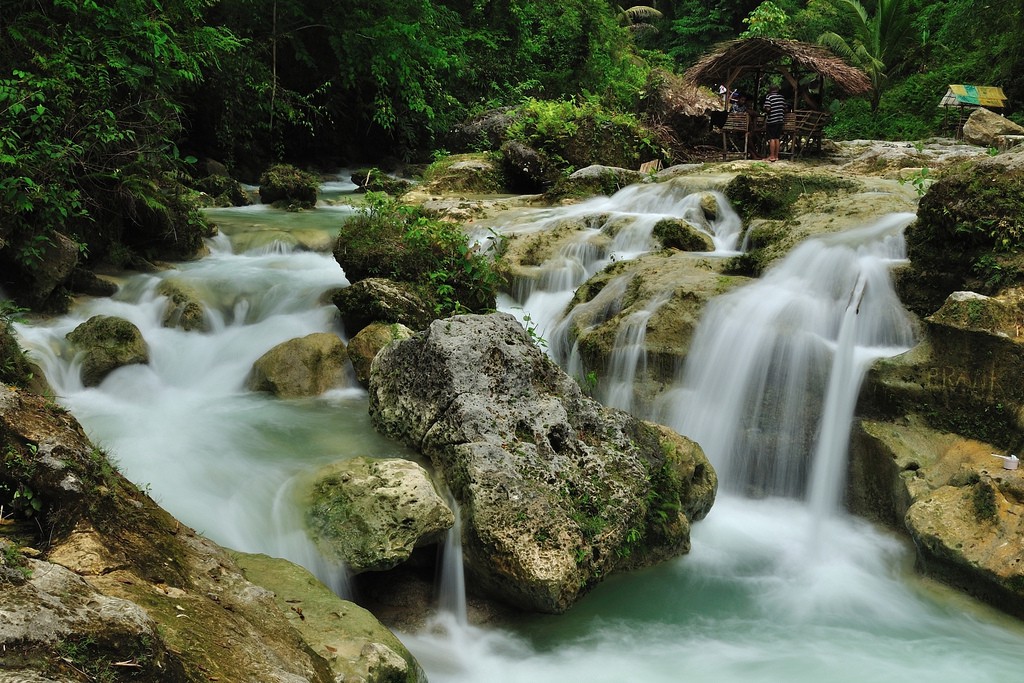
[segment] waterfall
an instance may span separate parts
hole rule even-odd
[[[462,547],[462,521],[460,507],[450,492],[447,496],[447,502],[453,513],[455,520],[453,526],[447,531],[443,547],[440,579],[439,602],[440,610],[451,617],[455,626],[465,630],[468,622]]]
[[[613,262],[629,261],[649,252],[658,245],[651,235],[658,222],[665,219],[682,220],[711,239],[715,249],[707,255],[720,257],[736,255],[742,232],[742,221],[721,192],[714,190],[699,190],[684,182],[669,181],[662,183],[630,185],[609,197],[597,197],[569,207],[541,210],[528,215],[531,219],[528,224],[499,225],[477,233],[474,238],[479,245],[493,243],[494,232],[507,236],[527,236],[542,232],[555,233],[560,227],[582,224],[552,258],[533,268],[529,276],[518,276],[512,284],[510,292],[499,299],[499,307],[522,319],[528,315],[530,324],[545,340],[555,333],[565,315],[575,289]]]
[[[646,370],[646,333],[649,320],[670,297],[671,292],[664,292],[653,298],[643,309],[634,312],[627,316],[618,329],[608,364],[605,388],[601,394],[602,402],[606,405],[628,411],[635,411],[635,384],[638,376],[643,377]]]
[[[664,422],[699,442],[713,462],[725,487],[753,496],[774,495],[811,498],[824,511],[837,508],[850,423],[863,372],[873,359],[898,354],[914,344],[913,323],[892,289],[889,267],[904,255],[902,231],[914,216],[898,213],[864,229],[807,240],[757,282],[711,301],[697,332],[677,387],[661,399],[659,413]],[[807,487],[813,460],[813,491]]]
[[[525,615],[472,627],[457,625],[458,602],[417,633],[399,634],[434,683],[677,682],[682,671],[692,683],[854,683],[909,680],[926,672],[930,683],[1019,680],[1024,629],[958,595],[907,574],[912,553],[891,535],[855,518],[814,512],[835,507],[837,496],[812,483],[812,494],[794,486],[791,495],[812,501],[779,498],[770,480],[738,481],[735,473],[763,466],[745,462],[746,448],[784,452],[786,443],[801,444],[796,471],[839,492],[853,398],[865,364],[913,344],[913,334],[888,282],[891,262],[902,258],[903,216],[884,221],[873,229],[811,241],[755,284],[713,301],[693,342],[690,363],[656,413],[681,431],[684,417],[694,418],[693,433],[719,468],[725,488],[773,493],[758,501],[722,491],[708,517],[693,526],[691,553],[646,569],[610,577],[564,615]],[[338,331],[336,313],[322,303],[324,293],[346,282],[330,256],[296,251],[232,250],[233,233],[274,226],[287,232],[337,221],[329,211],[276,212],[264,207],[211,211],[222,228],[209,257],[157,274],[128,276],[115,299],[78,299],[70,316],[15,326],[22,344],[43,367],[60,400],[121,470],[175,516],[222,545],[294,559],[343,593],[344,574],[320,557],[304,532],[299,485],[326,464],[351,456],[414,457],[404,447],[377,434],[369,422],[366,392],[354,386],[312,399],[280,400],[244,389],[251,362],[280,341],[318,331]],[[119,315],[139,325],[151,349],[150,365],[119,368],[97,387],[83,388],[63,336],[93,314]],[[543,210],[517,229],[530,232],[579,211],[613,211],[621,199],[636,208],[678,217],[681,200],[704,187],[672,183],[638,187],[584,205]],[[570,365],[580,359],[567,327],[585,328],[621,313],[629,275],[622,275],[545,331],[550,350]],[[162,327],[165,299],[154,292],[158,279],[182,279],[199,293],[210,328],[202,333]],[[813,529],[822,549],[809,558],[806,539]],[[534,312],[519,295],[505,302]],[[777,406],[786,393],[793,394],[790,409]],[[459,531],[445,548],[455,554]],[[570,301],[572,290],[549,294]]]

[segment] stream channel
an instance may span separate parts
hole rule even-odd
[[[921,680],[950,683],[1024,681],[1024,629],[1020,623],[913,573],[913,549],[906,541],[843,512],[840,502],[849,426],[862,371],[873,359],[902,352],[914,343],[912,329],[889,284],[888,265],[902,259],[902,229],[911,217],[899,214],[853,232],[807,241],[757,282],[717,298],[708,306],[679,379],[650,406],[634,406],[630,382],[643,365],[643,330],[658,301],[623,325],[616,360],[599,397],[605,402],[666,424],[700,442],[723,480],[710,516],[694,525],[690,554],[652,568],[610,577],[564,616],[526,615],[511,623],[479,626],[443,609],[434,628],[398,634],[422,664],[432,683],[585,683],[874,682]],[[402,446],[375,434],[367,414],[367,395],[355,382],[314,399],[281,400],[244,389],[253,362],[277,343],[319,331],[345,332],[323,292],[348,283],[331,254],[300,250],[294,244],[318,232],[324,244],[352,208],[324,205],[312,212],[289,213],[260,206],[209,211],[220,230],[207,257],[156,273],[126,275],[111,299],[81,299],[67,316],[16,328],[22,343],[40,364],[58,396],[123,472],[178,518],[223,546],[288,558],[309,568],[343,596],[348,592],[344,571],[322,559],[303,530],[298,494],[306,478],[326,463],[355,456],[417,457]],[[518,212],[515,224],[489,221],[496,233],[544,230],[555,221],[588,212],[628,218],[610,246],[598,248],[586,237],[551,261],[536,285],[502,295],[498,306],[534,325],[557,360],[570,370],[575,360],[562,312],[576,287],[613,260],[627,260],[652,249],[650,229],[661,216],[687,217],[700,203],[668,184],[630,187],[579,206]],[[94,388],[84,388],[63,336],[97,314],[121,316],[139,326],[150,348],[151,363],[120,368]],[[163,279],[179,281],[201,293],[209,330],[189,333],[161,325],[166,300],[155,291]],[[742,224],[725,207],[711,226],[717,259],[742,249]],[[350,191],[353,186],[341,182],[325,185],[323,198]]]

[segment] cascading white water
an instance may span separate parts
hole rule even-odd
[[[813,453],[818,452],[816,470],[821,489],[835,488],[862,373],[872,359],[902,352],[915,343],[912,323],[891,287],[889,270],[892,260],[902,258],[902,230],[913,215],[894,215],[871,227],[812,240],[802,244],[758,282],[718,298],[709,305],[692,344],[678,388],[663,396],[660,420],[698,441],[712,460],[727,488],[757,495],[804,496]],[[816,497],[823,510],[837,508],[837,491]]]
[[[671,292],[663,292],[652,299],[646,307],[627,316],[618,329],[612,352],[608,362],[606,386],[598,395],[603,404],[631,412],[639,410],[635,403],[635,384],[638,374],[642,376],[646,369],[646,337],[648,321],[661,306],[669,300]]]
[[[443,546],[443,554],[441,564],[439,599],[440,610],[452,618],[456,626],[465,629],[468,625],[467,606],[462,547],[462,530],[463,526],[460,507],[450,492],[447,496],[447,502],[455,516],[455,521],[451,529],[447,532]]]
[[[714,248],[710,255],[721,256],[735,255],[742,232],[742,222],[723,194],[715,190],[695,190],[690,183],[671,182],[631,185],[608,197],[600,197],[557,210],[545,209],[533,213],[535,220],[525,226],[521,224],[491,226],[495,231],[504,235],[519,235],[551,230],[569,220],[586,220],[590,228],[575,232],[573,240],[562,247],[556,257],[539,266],[535,277],[517,279],[509,295],[500,299],[498,307],[515,315],[546,339],[553,335],[576,288],[613,261],[632,260],[654,248],[653,229],[662,219],[680,219],[711,238]],[[713,218],[708,218],[707,199],[713,200]],[[599,236],[612,237],[609,244],[597,240]],[[490,239],[489,233],[478,235],[480,241]]]
[[[623,683],[675,683],[683,678],[693,683],[850,683],[902,681],[926,675],[930,683],[1017,681],[1024,636],[1019,625],[950,592],[919,581],[904,570],[911,553],[892,537],[852,518],[819,514],[798,500],[751,500],[721,492],[708,518],[694,525],[691,554],[649,569],[608,578],[565,616],[528,616],[500,627],[457,624],[455,618],[416,634],[400,634],[435,683]],[[320,303],[324,291],[345,281],[331,257],[285,249],[231,255],[223,238],[212,257],[157,275],[132,276],[116,299],[79,302],[70,316],[17,330],[64,402],[129,477],[145,487],[178,518],[225,545],[292,558],[332,581],[302,529],[302,507],[296,488],[321,466],[352,455],[408,456],[404,448],[376,435],[369,423],[365,391],[352,387],[318,399],[280,400],[248,392],[243,385],[252,361],[276,343],[314,331],[338,330],[332,309]],[[877,239],[837,237],[805,247],[820,251],[788,285],[771,277],[749,288],[763,307],[779,313],[773,325],[793,339],[807,338],[798,349],[778,349],[775,359],[833,360],[812,371],[778,370],[768,376],[815,375],[817,409],[851,384],[830,367],[848,358],[851,378],[868,356],[910,345],[909,337],[880,334],[906,317],[898,307],[882,312],[889,289],[884,259],[900,258],[898,227],[881,227]],[[151,347],[151,365],[119,369],[96,388],[82,388],[62,337],[88,316],[99,313],[120,315],[138,324]],[[204,333],[166,329],[159,324],[165,300],[154,293],[157,279],[182,278],[201,294],[211,326]],[[333,216],[318,211],[295,214],[258,209],[224,212],[225,234],[264,229],[269,217],[285,229]],[[835,283],[819,300],[783,305],[777,298],[831,279],[811,273],[834,271],[856,253],[879,267]],[[595,319],[617,307],[628,279],[611,283],[588,305]],[[718,340],[750,334],[759,319],[730,297],[715,305],[748,316]],[[732,346],[721,358],[719,383],[739,381],[732,368],[744,354]],[[804,313],[819,308],[828,325],[806,333]],[[807,542],[815,528],[819,551],[810,553]],[[817,440],[842,442],[840,419],[834,436]],[[543,214],[547,222],[564,214],[559,208]],[[719,310],[701,325],[721,324]],[[717,402],[708,419],[730,407]],[[865,283],[861,297],[854,295],[859,277]],[[833,377],[838,391],[825,391]]]
[[[404,455],[405,449],[375,434],[366,413],[365,392],[354,386],[341,388],[320,399],[282,401],[244,388],[253,362],[274,345],[307,334],[338,329],[336,308],[322,303],[324,291],[347,284],[343,272],[329,255],[263,248],[244,254],[232,254],[229,241],[222,237],[212,242],[212,255],[157,274],[137,274],[125,280],[115,298],[82,300],[69,315],[42,325],[17,327],[23,344],[43,368],[60,401],[72,411],[125,475],[150,491],[154,498],[181,520],[229,548],[286,557],[307,567],[338,592],[346,593],[344,568],[324,559],[308,538],[295,484],[305,474],[335,460],[364,454]],[[65,335],[93,315],[115,315],[129,320],[141,330],[149,348],[150,363],[119,368],[95,388],[84,388],[78,374],[79,361],[70,356]],[[191,289],[202,302],[209,330],[189,332],[161,325],[167,299],[156,292],[160,282],[175,281]],[[212,212],[221,221],[261,222],[266,208]],[[336,212],[324,212],[320,219],[329,227]],[[339,418],[347,427],[336,429]]]

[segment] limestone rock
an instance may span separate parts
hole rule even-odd
[[[205,194],[204,206],[211,207],[237,207],[250,205],[251,201],[240,182],[228,176],[221,165],[217,172],[196,181],[196,186]]]
[[[697,229],[685,220],[668,218],[660,220],[654,227],[653,236],[660,241],[663,247],[687,251],[714,251],[714,243],[708,234]]]
[[[331,465],[318,471],[311,488],[311,499],[307,519],[314,536],[321,548],[344,562],[353,573],[391,569],[408,559],[415,547],[437,543],[454,523],[453,513],[438,494],[426,471],[414,462],[400,459],[374,459],[358,457]]]
[[[964,138],[967,142],[985,147],[999,147],[999,136],[1012,135],[1024,135],[1024,128],[1010,120],[983,107],[979,107],[973,111],[964,124],[963,129]]]
[[[453,193],[494,194],[506,192],[502,169],[495,161],[483,154],[462,154],[448,157],[431,165],[427,170],[424,177],[425,190],[436,194]]]
[[[1018,380],[1024,373],[1024,337],[1019,337],[1022,305],[1010,294],[989,299],[963,293],[951,297],[936,314],[925,319],[923,342],[907,353],[877,362],[865,377],[865,385],[861,395],[862,413],[882,419],[902,419],[909,415],[919,416],[929,427],[992,443],[1013,444],[1024,440],[1024,385]]]
[[[505,140],[506,131],[514,121],[514,111],[512,107],[503,107],[483,112],[453,127],[446,137],[447,147],[456,151],[467,151],[485,141],[491,149],[498,149]]]
[[[51,232],[46,239],[32,239],[13,234],[4,239],[0,236],[0,277],[8,294],[24,305],[36,309],[62,311],[67,309],[67,298],[62,286],[72,275],[79,262],[79,248],[77,243],[60,232]]]
[[[4,680],[47,681],[120,680],[124,676],[150,683],[176,683],[211,680],[278,683],[395,682],[410,683],[425,680],[411,656],[371,615],[338,599],[305,571],[283,560],[269,560],[248,579],[224,550],[182,525],[121,476],[88,440],[73,417],[39,397],[0,385],[0,451],[6,452],[6,467],[0,468],[0,499],[7,521],[22,525],[27,537],[38,527],[46,530],[40,544],[45,554],[28,547],[16,552],[0,540],[0,643],[3,647]],[[42,503],[25,524],[26,511],[11,506],[10,491],[26,485]],[[113,662],[130,662],[133,666],[111,667]],[[256,562],[243,559],[247,570]]]
[[[411,181],[397,177],[377,168],[358,169],[350,175],[351,182],[357,186],[357,192],[383,192],[394,197],[401,196],[414,186]]]
[[[426,677],[419,665],[402,643],[371,614],[354,603],[341,599],[306,570],[285,560],[256,554],[232,553],[232,557],[249,580],[272,591],[276,605],[315,653],[327,661],[337,681],[368,683],[426,683]]]
[[[73,293],[99,297],[111,296],[118,291],[118,284],[101,277],[82,267],[76,267],[67,282],[68,289]]]
[[[551,185],[557,178],[559,174],[558,168],[548,157],[545,153],[520,141],[512,140],[504,143],[500,149],[505,166],[505,174],[509,179],[510,189],[519,192],[538,192]]]
[[[959,291],[951,293],[941,308],[927,319],[931,322],[960,330],[984,332],[1010,337],[1018,336],[1024,310],[1018,310],[1015,306],[1005,303],[999,299],[982,295],[974,292]]]
[[[413,331],[401,323],[371,323],[358,332],[351,340],[347,348],[348,355],[355,371],[357,381],[364,387],[368,387],[371,365],[374,358],[380,350],[395,340],[408,338],[413,335]]]
[[[370,374],[370,413],[377,429],[420,450],[440,472],[461,507],[465,525],[463,539],[468,574],[477,586],[521,608],[552,612],[564,611],[593,585],[613,571],[649,564],[688,551],[690,522],[706,512],[717,483],[714,472],[698,445],[682,437],[666,438],[658,428],[582,396],[579,386],[547,358],[512,315],[495,314],[484,316],[462,316],[436,321],[422,334],[390,345],[377,356]]]
[[[30,659],[63,646],[68,650],[62,658],[54,658],[51,665],[56,673],[71,676],[78,670],[87,670],[98,678],[101,673],[112,677],[117,669],[112,662],[131,662],[136,669],[134,675],[142,680],[183,681],[184,673],[182,665],[168,650],[157,630],[157,625],[140,606],[124,599],[103,594],[73,572],[61,566],[40,560],[26,559],[23,566],[28,578],[21,584],[0,583],[0,646],[6,657],[15,652],[22,653],[20,658]]]
[[[162,321],[164,327],[177,328],[187,331],[205,331],[210,327],[205,317],[205,311],[199,293],[184,283],[171,280],[164,280],[157,286],[157,293],[168,298]]]
[[[81,369],[82,382],[86,386],[97,386],[112,371],[123,366],[133,364],[146,364],[149,360],[148,347],[139,329],[129,321],[111,316],[94,316],[68,334],[67,338],[74,348],[84,356]]]
[[[850,510],[909,532],[918,550],[920,569],[1013,614],[1024,616],[1024,514],[1024,470],[1006,470],[993,453],[1002,454],[996,446],[927,428],[911,420],[903,423],[863,421],[854,432],[851,451]]]
[[[341,318],[347,334],[353,336],[373,322],[389,323],[398,323],[415,330],[423,329],[436,317],[431,306],[408,285],[383,278],[366,278],[338,291],[332,300],[341,313]]]
[[[267,391],[283,398],[290,398],[319,395],[328,389],[342,385],[346,375],[347,355],[344,343],[337,335],[330,333],[315,333],[287,341],[272,348],[255,362],[248,383],[250,389],[256,391]]]
[[[642,181],[645,176],[638,171],[629,169],[592,164],[574,172],[566,178],[560,179],[546,196],[550,200],[554,200],[566,198],[580,198],[601,195],[609,196],[626,186]]]
[[[950,169],[931,185],[920,201],[916,219],[905,232],[909,265],[899,273],[896,280],[897,292],[909,308],[920,316],[931,315],[954,291],[972,291],[989,296],[997,294],[1006,287],[1020,285],[1020,273],[1024,267],[1024,151],[1008,152]]]

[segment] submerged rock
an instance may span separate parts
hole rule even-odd
[[[377,429],[422,451],[439,471],[461,507],[465,525],[463,539],[467,570],[474,585],[522,609],[562,612],[612,571],[644,566],[688,551],[690,522],[704,516],[712,502],[718,479],[700,448],[690,440],[593,401],[533,343],[526,331],[511,315],[495,314],[484,316],[459,316],[433,322],[425,332],[386,347],[373,363],[370,384],[370,413]]]
[[[112,371],[123,366],[133,364],[144,364],[149,362],[149,350],[141,332],[134,324],[126,320],[111,316],[94,316],[77,327],[67,335],[67,339],[78,352],[84,354],[80,373],[84,386],[97,386]]]
[[[283,398],[290,398],[319,395],[328,390],[342,385],[346,376],[347,356],[344,342],[334,333],[314,333],[301,338],[293,339],[279,344],[268,351],[255,362],[247,385],[254,391],[267,391]]]
[[[392,569],[408,559],[414,548],[439,542],[454,523],[453,513],[438,494],[426,471],[414,462],[401,459],[375,459],[357,457],[327,466],[316,473],[311,489],[307,519],[314,538],[327,555],[339,559],[354,573]]]

